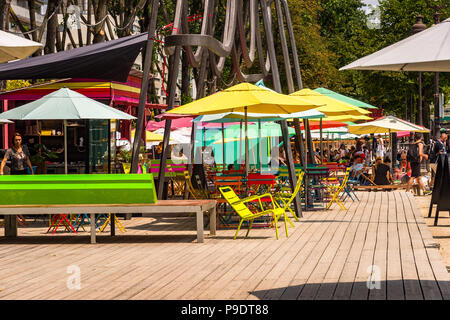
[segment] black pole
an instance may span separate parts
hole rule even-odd
[[[144,122],[145,114],[145,108],[147,97],[148,86],[148,82],[149,74],[151,70],[152,60],[153,44],[154,42],[153,37],[155,33],[158,9],[159,7],[159,0],[153,0],[152,5],[152,9],[148,32],[145,56],[144,61],[143,76],[140,91],[137,120],[134,141],[133,145],[131,166],[130,173],[137,173],[138,169],[139,153]]]
[[[264,25],[265,27],[266,42],[270,61],[270,64],[275,92],[282,93],[280,77],[278,68],[273,36],[271,23],[267,9],[270,4],[265,0],[260,0],[260,5],[262,9]],[[286,120],[280,121],[283,136],[284,146],[285,150],[288,170],[291,187],[293,191],[297,183],[297,179],[293,160],[292,151],[289,138],[287,122]],[[294,204],[294,209],[298,217],[302,217],[301,203],[300,196],[297,194],[293,202]]]

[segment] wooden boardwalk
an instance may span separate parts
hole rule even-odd
[[[289,228],[289,238],[285,237],[283,225],[280,229],[280,240],[276,241],[274,229],[253,229],[248,239],[232,240],[234,230],[218,230],[216,236],[206,238],[204,243],[196,243],[195,217],[175,217],[139,218],[124,222],[128,232],[112,239],[107,236],[99,236],[95,245],[89,244],[89,230],[76,236],[59,235],[43,236],[46,228],[19,228],[20,238],[15,240],[0,239],[0,299],[365,299],[450,299],[450,278],[433,239],[417,207],[413,196],[402,191],[387,192],[358,192],[359,202],[346,202],[346,212],[333,205],[332,210],[307,212],[299,222],[294,221],[295,229]],[[74,275],[71,268],[80,268],[81,289],[68,289]],[[0,237],[5,232],[0,228]]]

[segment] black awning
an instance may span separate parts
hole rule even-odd
[[[90,45],[69,50],[8,63],[0,64],[0,80],[25,79],[49,79],[72,78],[91,78],[112,81],[126,82],[129,73],[138,55],[145,45],[147,38],[147,33],[140,34],[121,38],[105,42]]]

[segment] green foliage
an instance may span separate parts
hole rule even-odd
[[[32,149],[35,153],[34,155],[30,157],[30,161],[35,164],[42,164],[46,161],[50,160],[54,160],[58,158],[58,155],[54,152],[50,151],[45,145],[41,144],[35,144],[32,148]]]

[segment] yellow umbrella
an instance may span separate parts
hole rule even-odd
[[[316,103],[307,99],[301,98],[295,98],[268,90],[249,83],[241,83],[234,86],[169,111],[167,113],[198,115],[214,114],[228,112],[268,113],[273,114],[286,114],[304,111],[317,108],[325,103]]]
[[[146,142],[154,142],[163,141],[163,135],[153,133],[153,132],[147,130],[146,133]],[[134,128],[131,132],[131,139],[134,139],[135,134],[135,130]]]
[[[429,132],[429,130],[424,127],[416,125],[404,120],[397,118],[393,116],[386,116],[370,122],[369,122],[348,126],[349,132],[353,134],[367,134],[386,133],[402,131],[421,132]]]
[[[321,106],[315,109],[329,116],[346,115],[363,115],[370,114],[371,112],[359,107],[348,104],[319,93],[313,90],[309,89],[302,89],[289,95],[297,98],[306,99]]]

